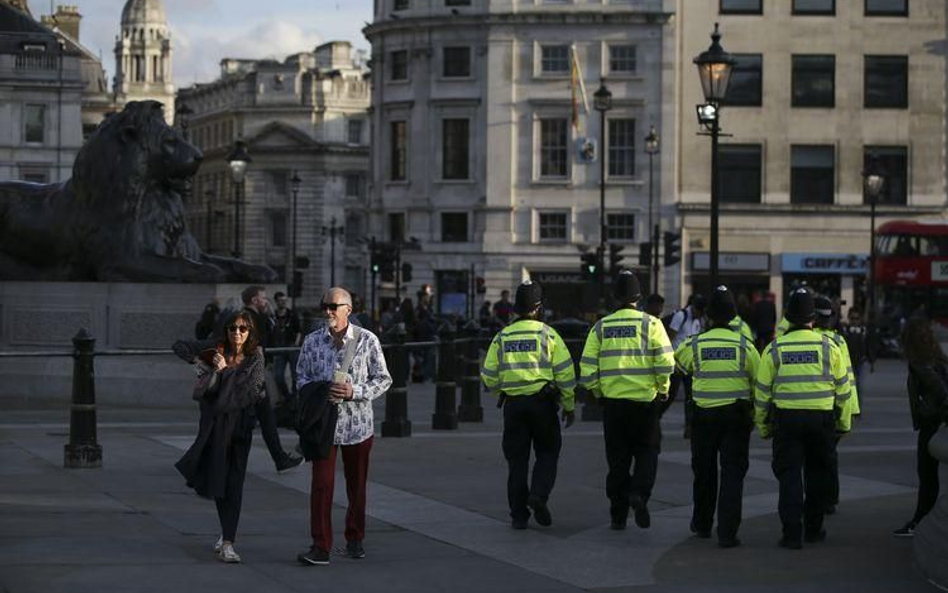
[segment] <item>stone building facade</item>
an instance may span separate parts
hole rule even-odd
[[[206,251],[227,256],[237,252],[246,260],[270,265],[289,281],[292,265],[294,216],[292,179],[295,173],[301,181],[295,200],[296,255],[310,259],[303,272],[303,295],[297,305],[315,305],[332,280],[364,295],[367,264],[364,257],[366,175],[368,164],[370,86],[362,63],[348,42],[329,42],[312,51],[291,55],[283,61],[223,59],[220,79],[180,89],[176,104],[193,110],[186,127],[192,141],[204,151],[205,159],[193,185],[188,212],[189,227]],[[244,140],[251,159],[243,186],[234,185],[227,159],[238,139]],[[235,213],[235,196],[241,211]]]
[[[127,0],[121,13],[121,30],[115,41],[115,72],[114,89],[115,101],[119,110],[129,101],[144,100],[154,100],[164,103],[167,122],[174,121],[174,104],[175,90],[172,71],[172,43],[166,15],[161,0]]]

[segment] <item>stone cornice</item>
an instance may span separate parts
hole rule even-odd
[[[721,214],[753,214],[764,213],[774,215],[786,214],[791,215],[799,214],[850,215],[856,214],[869,216],[871,209],[869,205],[823,205],[801,204],[729,204],[721,203],[720,208]],[[876,215],[908,215],[941,214],[945,211],[945,206],[905,206],[881,204],[876,206]],[[710,212],[710,203],[684,203],[678,202],[676,206],[677,210],[684,214]]]

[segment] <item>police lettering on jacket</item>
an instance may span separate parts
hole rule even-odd
[[[702,361],[710,361],[733,360],[737,360],[737,351],[735,348],[727,347],[711,347],[701,349],[700,354]]]
[[[635,338],[637,334],[637,327],[630,325],[626,326],[609,326],[603,328],[603,339],[612,338],[618,339],[625,338]]]
[[[537,350],[537,341],[532,339],[528,340],[512,340],[503,342],[504,350],[505,353],[523,352],[533,352]]]
[[[781,364],[814,364],[819,363],[819,354],[815,351],[784,351],[779,353],[781,354]]]

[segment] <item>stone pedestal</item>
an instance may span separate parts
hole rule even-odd
[[[942,488],[941,496],[933,509],[917,526],[913,540],[913,552],[915,563],[922,575],[943,590],[948,590],[948,496]],[[948,463],[948,429],[943,427],[931,440],[929,446],[929,452],[943,464]]]

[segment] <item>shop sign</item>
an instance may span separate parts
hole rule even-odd
[[[718,266],[720,271],[731,272],[769,272],[770,266],[770,253],[753,253],[723,252],[718,254]],[[692,271],[707,271],[710,267],[710,253],[702,252],[692,252]]]
[[[800,253],[796,254],[783,254],[781,264],[782,273],[807,273],[853,275],[862,275],[868,273],[868,257],[864,255],[850,254],[843,254]]]
[[[538,282],[541,286],[545,284],[585,284],[586,281],[581,273],[561,272],[537,272],[531,271],[530,276],[533,281]]]

